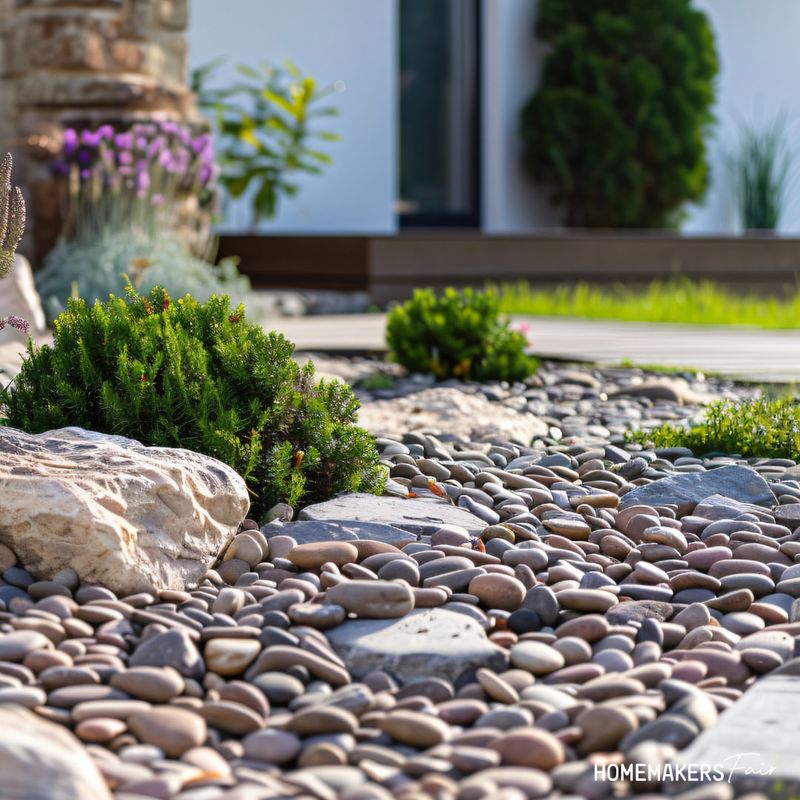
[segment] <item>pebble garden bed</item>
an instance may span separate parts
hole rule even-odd
[[[633,370],[604,370],[545,364],[528,384],[467,387],[399,377],[382,388],[361,388],[362,422],[374,432],[391,477],[385,496],[347,495],[298,510],[276,507],[272,523],[245,520],[221,560],[194,589],[119,596],[66,570],[50,581],[36,580],[8,547],[0,546],[0,701],[32,709],[41,721],[72,730],[81,743],[73,762],[97,798],[190,800],[294,798],[361,800],[511,800],[546,797],[600,798],[666,790],[656,782],[627,786],[596,778],[595,763],[667,764],[764,674],[798,670],[795,652],[800,581],[800,467],[788,460],[698,456],[682,448],[652,451],[626,443],[624,432],[690,418],[708,397],[747,396],[754,390],[696,376],[666,379]],[[356,383],[376,371],[374,361],[354,360],[319,363]],[[732,798],[736,788],[723,781],[704,790],[686,786],[685,797]],[[0,725],[14,725],[15,710],[0,704]],[[51,738],[41,748],[76,747]]]

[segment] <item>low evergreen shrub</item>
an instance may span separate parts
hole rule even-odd
[[[10,425],[35,433],[72,425],[130,437],[151,445],[186,448],[210,455],[230,465],[242,475],[251,491],[251,512],[259,519],[276,502],[315,502],[343,490],[381,492],[385,477],[372,436],[355,425],[358,403],[348,386],[334,381],[315,381],[313,363],[301,368],[292,358],[294,346],[279,333],[267,332],[246,320],[243,305],[231,310],[227,296],[213,296],[203,305],[190,296],[172,302],[166,291],[155,287],[146,297],[128,286],[127,295],[88,305],[83,299],[70,299],[67,311],[55,320],[53,347],[28,345],[28,355],[12,387],[0,394],[0,406]]]
[[[522,333],[512,330],[499,313],[499,299],[493,291],[477,292],[470,288],[460,291],[449,286],[439,298],[431,289],[417,289],[411,300],[390,311],[387,323],[387,339],[393,359],[411,371],[434,374],[440,381],[452,377],[465,380],[486,381],[496,380],[522,381],[536,371],[537,361],[524,353],[527,341]]]
[[[748,457],[785,458],[800,460],[800,406],[795,400],[785,398],[774,400],[762,398],[743,402],[721,401],[710,405],[706,410],[703,421],[694,427],[680,428],[666,424],[650,432],[636,432],[628,435],[630,440],[657,447],[681,446],[690,448],[695,454],[720,453],[735,454]]]

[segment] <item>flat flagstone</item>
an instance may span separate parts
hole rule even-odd
[[[309,506],[299,512],[298,519],[306,520],[364,521],[386,523],[418,535],[430,535],[446,524],[458,525],[472,532],[480,532],[488,525],[485,521],[463,508],[435,499],[380,497],[365,493],[351,493],[341,495],[325,502]]]
[[[339,655],[344,658],[352,675],[359,679],[375,670],[384,670],[403,683],[434,676],[452,681],[457,686],[472,678],[478,668],[487,667],[499,672],[506,668],[508,657],[506,651],[490,642],[480,624],[466,615],[442,609],[418,609],[397,620],[363,619],[349,621],[326,631],[326,636]]]
[[[717,724],[706,730],[685,750],[678,754],[674,763],[683,764],[718,766],[737,787],[757,789],[771,796],[795,796],[800,786],[800,761],[797,755],[797,744],[800,739],[800,676],[788,675],[777,675],[763,678],[746,692],[732,707],[722,714]],[[794,786],[794,793],[771,795],[770,790],[776,791],[779,784],[785,791]]]
[[[691,366],[699,370],[757,382],[793,382],[797,380],[796,355],[800,348],[800,330],[766,330],[749,327],[684,325],[680,324],[536,317],[514,315],[513,320],[528,322],[531,348],[538,357],[593,362],[612,365],[628,358],[635,363],[682,367]],[[385,352],[386,314],[374,314],[280,318],[265,320],[265,326],[279,330],[295,343],[298,351],[345,352],[361,351]]]
[[[713,495],[721,495],[737,501],[772,508],[776,503],[776,498],[769,486],[762,476],[751,468],[739,465],[731,465],[696,473],[674,474],[646,485],[637,487],[623,496],[620,505],[621,510],[636,505],[654,505],[677,504],[680,510],[697,504]]]

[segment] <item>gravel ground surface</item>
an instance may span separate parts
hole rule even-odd
[[[422,379],[400,378],[390,387],[361,391],[366,423],[374,432],[392,480],[383,499],[354,494],[294,512],[277,506],[269,525],[247,520],[215,570],[195,590],[118,597],[103,587],[82,585],[69,569],[52,581],[38,581],[0,544],[0,702],[20,705],[76,733],[118,800],[249,798],[496,800],[548,797],[660,796],[658,781],[629,786],[596,779],[595,763],[666,764],[764,674],[800,671],[795,652],[800,618],[800,467],[787,460],[702,458],[680,448],[655,452],[624,444],[624,430],[692,417],[703,398],[752,394],[754,389],[691,376],[665,379],[633,370],[601,370],[546,364],[527,386],[427,387]],[[420,390],[461,392],[489,404],[488,414],[515,415],[530,438],[459,436],[459,430],[475,431],[475,419],[459,418],[440,396],[425,401]],[[334,360],[318,366],[357,383],[376,371],[375,362]],[[727,800],[737,790],[723,781],[679,796]],[[403,426],[416,413],[439,435]]]

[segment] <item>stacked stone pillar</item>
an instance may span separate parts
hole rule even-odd
[[[50,249],[60,229],[61,210],[58,193],[48,169],[57,132],[64,127],[96,126],[106,122],[118,125],[148,119],[188,121],[196,119],[194,99],[187,85],[187,45],[185,36],[188,0],[0,0],[0,136],[16,158],[15,180],[22,185],[31,211],[26,251],[37,261]]]

